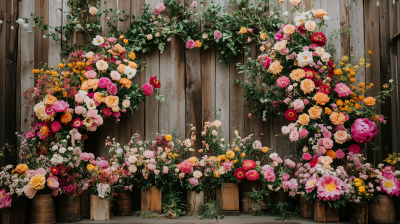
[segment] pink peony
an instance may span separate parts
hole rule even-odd
[[[190,6],[190,8],[197,8],[197,1],[193,1]]]
[[[165,9],[165,7],[163,3],[159,3],[155,5],[155,14],[158,15],[162,13]]]
[[[108,161],[104,160],[101,160],[98,164],[99,167],[103,169],[107,169],[109,166],[109,165]]]
[[[27,131],[29,132],[24,133],[24,135],[26,139],[30,139],[34,137],[35,137],[35,132],[31,131]]]
[[[272,59],[266,56],[261,60],[262,66],[264,69],[268,69],[271,63]],[[290,79],[289,82],[290,84]]]
[[[354,121],[354,123],[351,128],[351,133],[353,137],[354,141],[355,141],[360,144],[362,144],[370,142],[374,136],[378,133],[378,130],[376,124],[368,119],[369,118],[359,118]]]
[[[150,96],[152,94],[153,90],[153,88],[150,84],[146,83],[142,85],[142,91],[144,92],[145,96]]]
[[[39,168],[38,170],[37,168],[36,174],[45,175],[46,175],[47,172],[46,171],[44,168]]]
[[[58,189],[59,185],[59,182],[53,178],[52,177],[48,177],[50,178],[47,178],[47,186],[51,189],[53,190]]]
[[[294,130],[295,126],[295,123],[290,123],[288,126],[290,130]]]
[[[349,96],[351,93],[351,89],[346,84],[342,83],[337,83],[339,84],[336,84],[334,91],[337,92],[340,98]]]
[[[168,174],[169,169],[167,168],[169,167],[165,166],[163,168],[163,172],[164,174]]]
[[[51,115],[55,113],[52,107],[52,105],[48,105],[47,107],[46,105],[45,111],[47,115]]]
[[[94,118],[97,114],[98,116],[98,110],[89,110],[86,115],[88,117]]]
[[[89,70],[91,71],[87,71],[85,74],[86,78],[91,79],[92,79],[96,78],[97,74],[94,70]]]
[[[345,154],[341,149],[340,149],[336,151],[336,157],[337,159],[341,159],[344,158]]]
[[[95,158],[94,154],[92,153],[88,153],[89,155],[89,160],[94,160]]]
[[[303,160],[307,160],[307,161],[312,159],[311,155],[308,153],[304,153],[302,157]]]
[[[87,153],[81,153],[80,156],[80,160],[85,161],[85,162],[90,160],[89,154]]]
[[[214,33],[214,38],[217,39],[221,39],[222,38],[222,34],[219,30],[215,30]]]
[[[96,131],[98,126],[97,125],[97,124],[93,122],[91,126],[87,127],[87,130],[92,132]]]
[[[303,138],[307,137],[308,133],[307,129],[301,129],[299,133],[301,138]]]
[[[307,181],[305,185],[305,190],[308,192],[306,193],[310,193],[315,189],[316,185],[316,179],[314,177],[310,177]]]
[[[304,108],[304,102],[302,100],[298,99],[297,99],[293,102],[294,110],[297,112],[302,112]]]
[[[289,136],[289,139],[293,142],[294,141],[298,141],[299,137],[299,133],[296,131],[292,131]]]
[[[187,49],[191,49],[195,48],[196,45],[195,42],[191,39],[186,42],[186,47]]]
[[[359,145],[357,144],[352,144],[351,146],[350,144],[349,150],[348,148],[349,152],[356,154],[357,154],[361,153],[361,149]]]
[[[147,150],[143,153],[143,156],[148,159],[154,158],[155,157],[154,152],[155,151]]]
[[[121,77],[121,74],[117,71],[111,71],[110,75],[112,79],[112,80],[116,81],[120,81]]]
[[[98,126],[101,126],[103,123],[104,122],[102,117],[100,116],[102,115],[95,115],[93,118],[94,123]]]
[[[345,187],[345,183],[340,179],[337,177],[331,176],[330,174],[326,174],[326,175],[320,178],[316,183],[317,191],[317,195],[321,200],[328,201],[334,201],[339,200],[341,196],[344,192],[343,188]]]
[[[151,163],[150,162],[147,166],[147,168],[151,171],[153,171],[157,168],[155,164]]]
[[[111,83],[111,80],[105,77],[103,77],[99,79],[98,84],[99,88],[106,88],[109,83]]]
[[[68,109],[69,105],[68,103],[61,100],[62,101],[56,101],[53,105],[53,110],[57,112],[64,112]]]
[[[115,95],[117,93],[117,89],[116,85],[110,82],[110,83],[107,84],[107,89],[108,93],[112,94],[110,95]]]
[[[246,176],[247,180],[252,181],[254,181],[258,180],[259,176],[259,173],[255,170],[249,170],[248,172],[247,170]]]
[[[27,173],[27,177],[30,179],[37,174],[36,170],[28,170]]]
[[[291,169],[292,169],[296,166],[295,162],[290,159],[285,159],[284,161],[287,166]]]
[[[309,100],[308,99],[304,99],[304,104],[307,105],[309,104]]]
[[[107,42],[111,43],[115,43],[117,39],[113,37],[109,37],[107,40]]]
[[[329,138],[324,138],[323,141],[323,145],[325,149],[331,149],[333,146],[333,141]]]
[[[281,129],[282,133],[285,134],[289,134],[290,132],[290,128],[286,126],[283,126]]]
[[[227,171],[231,171],[231,169],[232,171],[233,161],[229,162],[224,162],[223,165]]]
[[[155,170],[154,171],[155,175],[158,175],[160,172],[161,171],[157,169]]]
[[[192,163],[188,160],[186,160],[182,162],[178,165],[178,167],[183,173],[188,174],[192,173],[193,171],[193,167]]]
[[[242,166],[242,168],[246,171],[253,169],[256,167],[256,162],[252,160],[244,160]]]
[[[281,88],[285,88],[290,84],[290,80],[289,78],[285,76],[282,76],[278,78],[277,81],[277,85]]]
[[[77,106],[75,109],[75,113],[79,115],[85,112],[87,110],[82,106]]]
[[[33,189],[29,184],[25,186],[23,190],[25,195],[26,196],[30,199],[33,199],[34,195],[35,197],[36,191],[37,190]]]
[[[198,179],[194,178],[189,178],[188,180],[192,187],[196,187],[199,183]]]
[[[323,134],[324,138],[331,138],[332,134],[330,131],[325,131]]]
[[[11,194],[9,193],[7,194],[5,189],[1,189],[0,192],[0,209],[4,209],[10,207],[11,207],[11,203],[13,200],[13,198]]]
[[[263,173],[264,177],[267,181],[271,182],[275,181],[276,177],[276,176],[272,167],[269,168]]]
[[[282,176],[282,178],[284,181],[288,181],[290,178],[290,176],[287,172],[286,174]]]
[[[103,114],[106,118],[107,117],[112,115],[111,109],[109,108],[104,108],[103,110]]]
[[[51,126],[52,131],[54,132],[58,132],[62,126],[61,125],[58,121],[54,121]]]

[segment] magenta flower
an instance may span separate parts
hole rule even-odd
[[[105,77],[103,77],[99,79],[98,84],[99,88],[106,88],[109,83],[111,83],[111,80]]]
[[[54,121],[51,126],[52,131],[54,132],[58,132],[62,126],[61,126],[60,122],[56,121]]]
[[[146,83],[142,85],[142,91],[144,92],[145,96],[150,96],[152,94],[153,90],[153,88],[150,84]]]
[[[113,37],[109,37],[107,40],[107,42],[111,43],[115,43],[117,39]]]
[[[315,189],[316,185],[316,180],[315,178],[311,176],[307,181],[305,185],[305,190],[309,193],[310,193]]]
[[[194,178],[190,178],[188,179],[189,183],[193,186],[191,187],[196,187],[197,186],[199,182],[198,179]]]
[[[304,153],[302,157],[303,160],[307,160],[307,161],[312,159],[311,155],[308,153]]]
[[[326,174],[326,175],[320,178],[316,183],[317,191],[317,195],[321,200],[328,201],[335,201],[340,199],[341,195],[345,194],[343,188],[345,187],[345,183],[340,179],[337,177],[331,176],[330,174]]]
[[[359,145],[357,144],[352,144],[351,146],[350,144],[349,150],[348,148],[349,152],[350,152],[354,154],[358,154],[361,153],[361,149]]]
[[[357,118],[351,128],[351,133],[353,136],[354,141],[355,141],[360,144],[369,143],[378,132],[378,130],[376,124],[368,119],[369,118]]]
[[[339,84],[336,84],[334,91],[337,92],[340,98],[349,96],[351,93],[351,89],[346,84],[342,83],[337,83]]]
[[[103,111],[104,116],[107,117],[111,116],[112,114],[112,112],[110,108],[104,108]]]
[[[307,137],[308,133],[307,129],[301,129],[299,133],[301,138],[303,138]]]
[[[53,105],[53,110],[56,112],[64,112],[68,109],[69,105],[68,103],[61,100],[62,101],[56,101]]]
[[[290,176],[287,172],[286,174],[282,176],[282,178],[284,181],[288,181],[290,178]]]
[[[255,170],[249,170],[248,172],[247,170],[246,176],[247,180],[252,181],[254,181],[258,180],[259,176],[259,173]]]
[[[344,158],[345,154],[341,149],[340,149],[336,151],[336,156],[339,160],[340,159]]]
[[[99,167],[103,169],[107,169],[109,166],[108,161],[104,160],[101,160],[98,164]]]
[[[117,93],[117,89],[116,85],[110,82],[110,83],[107,84],[107,90],[111,95],[115,95]]]
[[[0,192],[0,209],[4,209],[8,207],[11,207],[11,203],[13,200],[13,199],[10,193],[7,194],[5,189],[1,189]]]
[[[76,128],[78,128],[82,126],[82,121],[78,118],[76,118],[73,122],[72,126]]]
[[[285,88],[290,84],[290,80],[289,78],[285,76],[282,76],[278,78],[277,81],[277,85],[281,88]]]
[[[214,38],[217,39],[221,39],[222,38],[222,34],[219,30],[215,30],[214,33]]]
[[[27,131],[29,132],[24,133],[25,138],[28,139],[33,139],[31,138],[35,137],[35,132],[31,131]]]
[[[47,115],[51,115],[55,113],[53,109],[53,106],[52,105],[48,105],[47,107],[46,105],[45,111]]]
[[[186,160],[182,162],[178,165],[178,167],[183,173],[188,174],[192,173],[193,171],[193,167],[192,163],[188,160]]]

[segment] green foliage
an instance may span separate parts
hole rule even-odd
[[[290,219],[294,216],[299,214],[299,210],[297,206],[294,212],[292,212],[288,210],[289,205],[290,204],[286,203],[279,202],[277,206],[274,208],[273,209],[272,214],[278,216],[275,220],[283,221],[287,219]]]
[[[207,201],[209,202],[201,203],[198,206],[198,212],[195,214],[197,215],[199,219],[222,219],[225,217],[221,214],[222,208],[221,206],[216,204],[216,201]]]
[[[269,198],[266,204],[264,201],[266,196],[268,196],[269,192],[269,190],[265,189],[258,191],[253,188],[253,191],[251,192],[246,192],[246,193],[251,199],[255,204],[254,205],[251,212],[252,215],[259,216],[263,215],[263,210],[271,206],[270,199]]]
[[[183,202],[183,195],[182,191],[172,190],[170,191],[165,194],[163,191],[163,206],[164,216],[170,218],[174,218],[172,219],[178,218],[186,213],[186,209],[187,205]]]

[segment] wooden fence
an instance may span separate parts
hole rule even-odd
[[[149,81],[150,77],[157,76],[162,84],[160,92],[165,95],[166,102],[162,103],[151,98],[131,115],[123,115],[120,124],[108,119],[85,143],[85,150],[104,156],[108,154],[103,147],[106,136],[114,137],[119,141],[128,141],[134,133],[139,133],[144,138],[159,132],[169,133],[175,128],[183,134],[190,128],[186,125],[191,123],[198,128],[196,148],[201,147],[200,134],[203,122],[215,119],[214,111],[223,124],[222,127],[225,139],[229,141],[234,135],[234,130],[240,130],[242,137],[252,134],[263,142],[265,146],[274,147],[282,156],[286,153],[282,136],[275,136],[281,133],[281,126],[289,123],[281,116],[266,123],[256,117],[247,117],[252,108],[242,101],[244,93],[240,86],[233,84],[232,79],[245,78],[245,74],[238,74],[235,63],[245,63],[248,57],[255,58],[260,53],[255,45],[251,45],[252,49],[250,55],[232,57],[229,66],[217,61],[216,48],[187,50],[182,42],[177,38],[173,38],[161,54],[156,50],[148,54],[138,54],[141,58],[147,61],[148,66],[144,73],[137,75],[136,82],[141,84]],[[30,120],[24,115],[26,109],[21,105],[22,91],[34,85],[31,71],[45,63],[56,67],[62,57],[58,54],[62,47],[51,39],[43,39],[43,33],[34,28],[32,33],[21,28],[11,29],[17,18],[28,18],[31,13],[44,17],[44,22],[53,27],[69,23],[66,16],[69,9],[66,4],[66,0],[2,0],[0,11],[4,22],[0,28],[0,145],[4,145],[6,141],[13,145],[18,144],[14,132],[24,130],[23,126]],[[392,79],[397,83],[397,67],[400,61],[397,51],[400,47],[394,36],[400,32],[400,0],[302,0],[306,11],[313,3],[315,8],[322,8],[326,10],[330,19],[324,31],[328,37],[336,30],[350,24],[351,36],[342,34],[336,42],[337,52],[335,56],[354,55],[353,63],[357,63],[357,59],[363,56],[369,49],[373,52],[371,68],[361,69],[357,78],[358,82],[374,83],[373,94],[382,89],[382,84]],[[398,130],[398,90],[396,89],[392,98],[379,108],[379,112],[388,117],[388,123],[380,127],[376,142],[381,149],[378,153],[378,162],[390,152],[399,152],[398,145],[399,134]],[[102,9],[111,8],[126,9],[128,14],[137,16],[141,14],[143,3],[151,4],[151,11],[160,0],[102,0]],[[275,6],[285,11],[293,9],[288,0],[283,3],[275,0]],[[16,163],[16,158],[7,152],[5,158],[6,163]],[[130,21],[117,24],[123,30],[130,26]],[[214,2],[225,5],[228,0],[214,0]],[[188,7],[193,0],[183,0]],[[370,149],[364,153],[373,153]],[[73,41],[80,41],[78,36]],[[257,0],[251,0],[254,4]]]

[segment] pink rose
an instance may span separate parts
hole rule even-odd
[[[278,78],[277,81],[277,85],[281,88],[285,88],[290,84],[290,80],[289,78],[285,76],[282,76]]]
[[[324,138],[323,140],[323,144],[324,148],[329,149],[331,149],[333,146],[333,141],[329,138]]]
[[[117,89],[116,85],[110,82],[110,83],[107,84],[107,90],[111,95],[115,95],[117,93]]]
[[[77,106],[75,109],[75,113],[80,115],[81,114],[85,112],[87,110],[82,106]]]
[[[58,132],[62,126],[61,125],[58,121],[54,121],[51,126],[52,131],[54,132]]]
[[[308,99],[304,99],[304,104],[306,105],[310,104],[309,103]]]
[[[31,185],[26,185],[23,190],[25,195],[26,196],[30,199],[33,199],[34,195],[35,197],[36,192],[37,191],[30,186]]]
[[[192,49],[196,47],[194,46],[196,46],[194,41],[191,39],[186,42],[186,48],[188,49]]]
[[[289,138],[293,143],[293,141],[297,141],[299,138],[299,133],[296,131],[292,131],[289,136]]]
[[[377,126],[376,126],[375,122],[370,121],[368,118],[357,118],[351,128],[351,133],[353,137],[353,138],[357,143],[362,144],[370,142],[373,138],[378,132]]]
[[[99,79],[98,84],[99,88],[106,88],[109,83],[111,83],[111,80],[105,77],[103,77]]]
[[[294,130],[295,126],[295,123],[291,123],[287,126],[291,129],[289,130]]]
[[[112,80],[117,81],[119,81],[121,78],[121,74],[117,71],[111,71],[110,75],[112,79]]]
[[[100,117],[102,116],[98,114],[94,116],[93,119],[94,123],[98,126],[101,126],[103,123],[104,122],[102,117]]]
[[[112,43],[116,42],[117,39],[113,37],[109,37],[107,40],[107,42]]]
[[[117,65],[121,64],[121,62],[122,61],[118,60],[114,63]]]
[[[163,168],[163,172],[164,174],[168,174],[169,169],[167,168],[169,167],[165,166]]]
[[[109,166],[109,165],[108,161],[104,160],[101,160],[98,164],[99,167],[103,169],[107,169]]]
[[[300,133],[300,137],[303,138],[307,137],[308,133],[309,132],[305,129],[301,129],[299,135]]]
[[[349,96],[351,93],[351,89],[346,84],[342,83],[337,83],[335,87],[334,91],[337,92],[340,98]]]
[[[296,109],[296,112],[302,112],[304,108],[304,102],[302,100],[298,99],[296,99],[293,104],[294,108],[295,111]]]
[[[350,144],[349,150],[348,148],[349,152],[355,153],[353,154],[357,154],[361,153],[361,149],[359,145],[357,144],[352,144],[351,146]]]
[[[36,174],[46,175],[47,172],[46,171],[44,168],[39,168],[38,170],[37,168]]]
[[[340,159],[344,158],[345,154],[341,149],[340,149],[336,151],[336,156],[339,160]]]
[[[291,98],[286,98],[283,102],[287,104],[288,103],[290,102]]]
[[[82,103],[83,103],[85,96],[83,94],[79,93],[78,92],[75,96],[75,100],[76,102],[81,104]]]
[[[87,127],[88,132],[89,131],[92,131],[93,132],[97,130],[97,125],[94,121],[90,127]]]
[[[81,153],[80,156],[80,160],[85,161],[85,162],[90,160],[89,155],[88,153]]]
[[[302,157],[303,160],[307,160],[308,161],[312,159],[312,156],[308,153],[304,153]]]
[[[288,181],[290,179],[290,175],[288,174],[286,174],[282,176],[282,178],[284,181]]]
[[[91,79],[92,79],[96,78],[97,74],[94,70],[89,70],[91,71],[87,71],[85,74],[86,78]]]
[[[153,88],[150,84],[146,83],[142,85],[142,91],[144,92],[145,96],[150,96],[152,94],[153,90]]]
[[[289,52],[289,48],[285,48],[282,52],[282,55],[287,55]]]
[[[326,149],[324,147],[320,146],[319,149],[319,153],[321,154],[325,154],[326,153]]]
[[[155,14],[158,15],[162,13],[165,9],[165,7],[163,3],[158,3],[157,5],[156,3],[155,10]]]
[[[214,38],[217,39],[221,39],[222,38],[222,34],[219,30],[215,30],[217,31],[214,31]]]
[[[188,179],[189,183],[193,186],[191,187],[196,187],[197,186],[199,182],[198,179],[194,178],[190,178]]]
[[[290,132],[290,128],[286,126],[283,126],[281,129],[282,133],[285,134],[289,134]]]
[[[86,116],[89,117],[94,118],[97,114],[98,116],[98,110],[90,110],[88,111]]]
[[[190,8],[197,8],[197,1],[193,1],[191,5],[190,4]]]
[[[68,103],[61,100],[62,101],[56,101],[53,105],[53,110],[57,112],[64,112],[68,109],[69,105]]]
[[[331,138],[332,134],[330,131],[325,131],[323,134],[324,138]]]
[[[28,170],[27,173],[27,177],[30,179],[37,174],[35,170]]]

